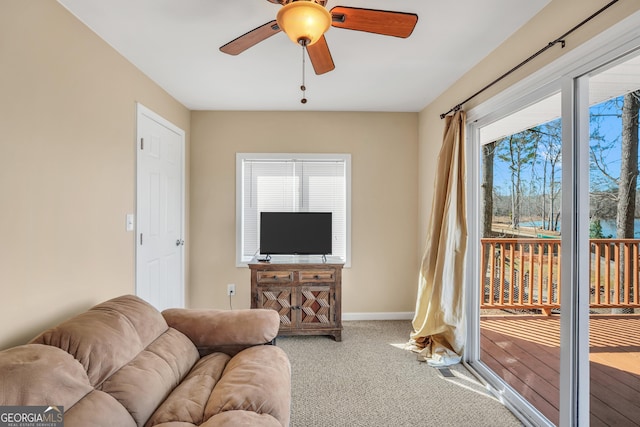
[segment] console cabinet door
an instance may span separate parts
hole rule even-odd
[[[313,286],[302,286],[299,288],[300,292],[300,303],[299,307],[300,315],[300,327],[305,328],[320,328],[324,327],[331,328],[335,326],[335,321],[333,295],[333,290],[331,286],[326,286],[317,285]]]
[[[295,298],[291,287],[261,286],[258,289],[258,308],[267,308],[275,310],[279,313],[280,319],[280,330],[287,330],[292,329],[295,323],[293,307],[295,306]]]

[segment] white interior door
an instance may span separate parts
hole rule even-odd
[[[137,204],[136,251],[136,294],[150,303],[160,310],[171,307],[184,307],[184,135],[183,131],[138,103],[137,114]]]

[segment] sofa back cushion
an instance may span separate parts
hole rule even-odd
[[[97,387],[118,370],[130,362],[144,349],[169,328],[161,314],[152,306],[143,300],[133,295],[126,295],[102,303],[44,332],[32,340],[32,343],[45,344],[57,347],[69,353],[84,366],[91,385]]]
[[[84,420],[90,418],[96,410],[94,402],[109,402],[110,407],[119,404],[118,415],[122,421],[113,425],[143,425],[156,409],[187,374],[199,358],[197,349],[187,336],[168,326],[160,312],[140,298],[127,294],[100,304],[40,334],[32,342],[57,347],[67,352],[76,359],[76,363],[94,390],[70,410],[69,416]]]
[[[127,409],[138,426],[142,426],[158,407],[180,383],[197,361],[199,357],[198,351],[192,342],[182,333],[174,329],[170,328],[144,350],[139,353],[132,361],[120,369],[102,383],[98,389],[114,397],[123,406]]]
[[[58,348],[36,344],[29,344],[8,349],[0,352],[0,406],[63,406],[66,410],[75,404],[93,390],[85,371],[80,363],[67,353]]]

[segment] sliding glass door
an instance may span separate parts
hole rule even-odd
[[[476,190],[469,193],[470,252],[467,263],[468,272],[467,293],[470,335],[464,359],[522,420],[533,425],[640,425],[640,213],[638,137],[638,112],[640,108],[640,36],[619,31],[618,36],[610,35],[566,61],[566,69],[555,65],[547,75],[535,76],[515,89],[468,112],[468,175]]]
[[[561,153],[562,141],[561,101],[559,93],[555,93],[480,129],[481,152],[480,161],[481,189],[479,201],[481,222],[480,257],[480,359],[508,386],[529,402],[541,414],[555,424],[559,422],[560,388],[560,318],[562,314],[560,294],[561,273],[562,175]]]
[[[589,196],[589,229],[581,231],[590,238],[590,300],[589,331],[590,400],[590,425],[640,425],[640,196],[638,192],[638,116],[640,108],[640,55],[632,55],[607,65],[589,74],[590,191]]]

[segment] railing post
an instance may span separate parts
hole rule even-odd
[[[607,243],[605,247],[605,257],[606,261],[605,268],[605,275],[604,279],[605,281],[604,292],[605,300],[605,304],[610,304],[611,295],[610,291],[611,287],[611,273],[610,269],[611,259],[611,244]]]
[[[593,287],[589,288],[593,290],[593,297],[592,302],[598,304],[600,303],[600,285],[601,281],[600,272],[601,245],[596,242],[591,242],[589,247],[593,248],[593,261],[590,265],[590,270],[593,269],[594,271],[594,276]]]
[[[510,262],[509,267],[510,275],[509,273],[510,280],[508,294],[508,300],[510,305],[513,305],[514,301],[513,296],[515,289],[516,284],[515,283],[515,246],[516,242],[509,244],[509,256]]]
[[[498,301],[502,306],[504,303],[504,296],[505,274],[505,247],[504,243],[500,243],[500,261],[499,282],[498,286],[499,292]]]
[[[484,297],[484,293],[486,277],[485,254],[485,244],[481,239],[480,252],[480,272],[479,277],[481,278],[481,282],[479,288],[480,293],[480,297],[479,301],[481,306],[485,304]]]
[[[620,302],[619,294],[620,278],[620,244],[619,242],[615,244],[614,249],[614,283],[613,292],[614,290],[613,296],[614,304],[619,304]]]
[[[534,303],[533,293],[534,287],[534,255],[535,251],[533,242],[529,242],[529,274],[528,287],[529,293],[528,300],[529,304],[533,305]]]
[[[637,305],[640,301],[638,298],[638,261],[638,256],[640,256],[638,252],[638,242],[633,243],[633,299],[632,297],[633,303]]]
[[[495,248],[495,242],[492,242],[490,248],[490,269],[489,290],[488,301],[492,306],[494,302],[494,298],[495,276],[495,265],[496,261],[495,254],[496,253]]]
[[[537,269],[538,277],[537,275],[538,281],[537,279],[538,287],[538,304],[544,304],[543,293],[543,261],[544,251],[543,244],[539,241],[537,245],[538,251],[538,258]]]
[[[554,303],[553,298],[553,242],[550,242],[547,247],[547,303],[550,304]]]
[[[520,242],[518,244],[519,250],[519,254],[518,261],[520,267],[518,273],[518,302],[521,306],[523,304],[524,292],[524,261],[523,263],[524,257],[524,252],[525,244]]]

